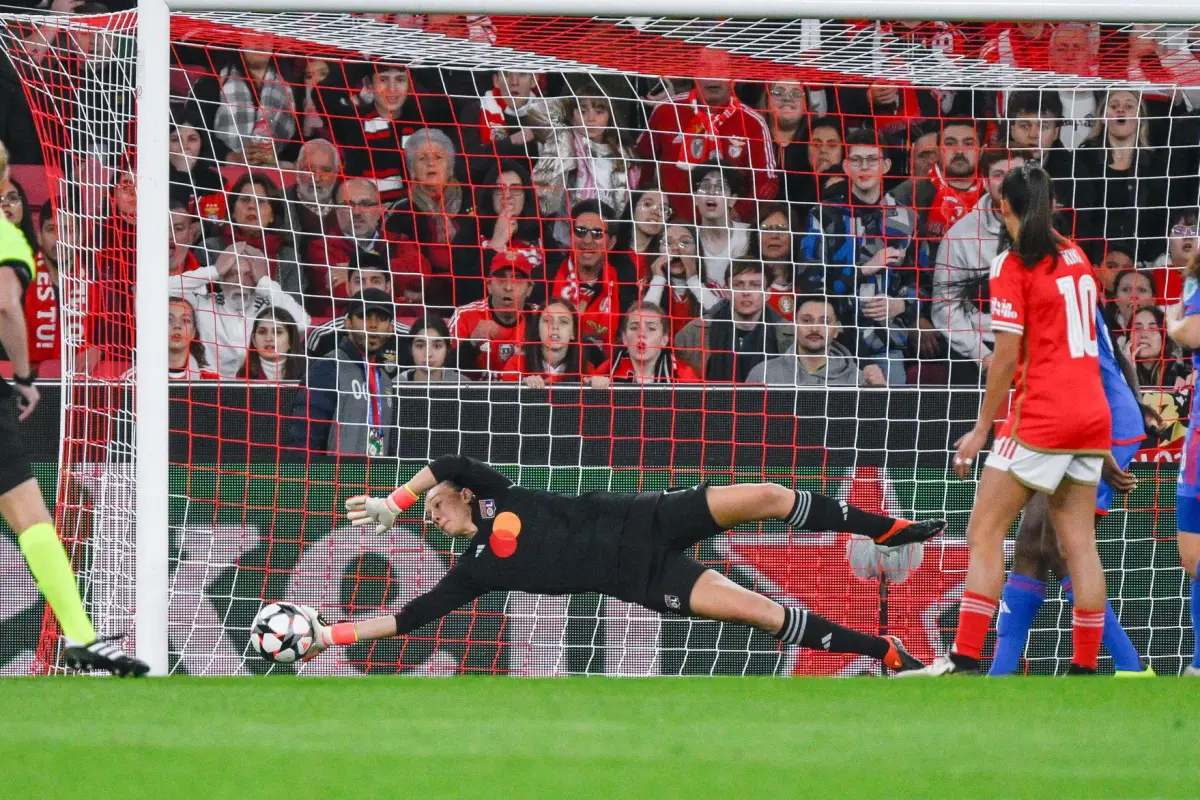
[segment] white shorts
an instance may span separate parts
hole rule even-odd
[[[1081,484],[1098,485],[1101,479],[1103,459],[1099,456],[1080,455],[1069,453],[1044,453],[1026,448],[1013,439],[1007,437],[996,440],[984,466],[1008,472],[1021,483],[1033,489],[1051,494],[1055,492],[1064,477]]]

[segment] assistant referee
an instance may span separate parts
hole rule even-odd
[[[559,595],[594,591],[660,612],[750,624],[787,644],[829,651],[867,655],[898,671],[922,667],[896,637],[881,637],[850,630],[803,608],[788,607],[739,585],[685,554],[693,545],[743,523],[779,519],[798,529],[857,533],[892,546],[927,540],[944,530],[945,521],[910,522],[866,512],[821,494],[795,490],[771,483],[715,487],[707,485],[642,494],[596,492],[573,496],[519,487],[488,465],[462,455],[440,456],[387,498],[353,497],[345,502],[352,525],[374,525],[379,534],[390,529],[398,516],[426,492],[426,513],[448,536],[471,539],[468,547],[440,582],[396,614],[356,623],[325,624],[312,609],[306,609],[317,632],[310,658],[329,646],[407,634],[493,590]]]
[[[30,416],[40,399],[28,356],[24,293],[36,276],[36,263],[30,246],[20,229],[0,215],[0,341],[14,371],[12,384],[0,377],[0,514],[17,535],[18,545],[41,592],[57,618],[67,641],[63,656],[68,667],[87,670],[98,669],[121,675],[141,676],[150,670],[147,664],[127,655],[108,638],[99,638],[81,602],[79,590],[68,559],[32,471],[16,425]],[[8,153],[0,142],[0,183],[7,175]]]

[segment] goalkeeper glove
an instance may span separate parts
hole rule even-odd
[[[356,496],[346,500],[347,517],[353,526],[375,524],[377,534],[383,535],[394,525],[396,517],[416,503],[417,495],[406,485],[397,489],[385,498],[375,498],[365,495]]]
[[[303,661],[308,661],[314,658],[332,644],[331,626],[328,625],[315,608],[305,605],[297,605],[297,609],[303,614],[308,621],[313,634],[313,642],[303,656]]]

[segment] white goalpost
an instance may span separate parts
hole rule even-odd
[[[701,557],[747,585],[833,610],[850,624],[904,629],[927,652],[937,652],[965,570],[964,531],[975,483],[949,481],[936,462],[955,426],[975,413],[966,392],[906,388],[898,401],[851,389],[832,402],[798,389],[783,399],[710,385],[658,404],[639,388],[619,388],[598,402],[579,390],[565,404],[499,382],[417,389],[395,383],[397,440],[388,456],[362,462],[294,454],[282,442],[292,409],[260,400],[244,380],[202,387],[195,397],[172,388],[168,298],[175,283],[162,261],[173,248],[171,149],[181,74],[189,93],[200,79],[172,61],[176,45],[204,51],[204,79],[218,76],[217,57],[238,48],[240,34],[277,36],[294,59],[341,59],[356,67],[402,63],[414,69],[468,72],[475,83],[492,71],[555,72],[623,85],[620,100],[639,103],[633,82],[670,76],[642,52],[571,51],[551,28],[516,40],[450,35],[374,19],[369,14],[554,16],[580,13],[557,0],[514,0],[492,10],[473,0],[415,0],[401,10],[381,0],[359,0],[352,13],[326,0],[139,0],[136,12],[113,21],[0,17],[0,35],[24,76],[40,76],[30,95],[45,108],[95,106],[93,125],[128,122],[120,104],[72,85],[80,73],[64,59],[33,55],[36,25],[50,25],[68,37],[109,29],[136,36],[136,157],[114,146],[102,157],[67,143],[58,192],[101,193],[129,166],[136,170],[136,283],[128,288],[136,381],[77,368],[95,342],[72,335],[63,338],[63,496],[81,487],[110,499],[77,504],[93,527],[76,556],[90,586],[89,602],[112,606],[104,633],[132,624],[136,651],[153,673],[252,674],[266,670],[246,657],[245,619],[259,601],[294,599],[365,615],[368,609],[395,609],[438,579],[452,554],[446,541],[412,520],[387,539],[363,544],[338,524],[336,509],[350,490],[402,482],[419,459],[457,445],[493,460],[520,482],[558,491],[662,489],[676,481],[792,480],[878,511],[950,516],[955,535],[929,549],[889,587],[883,569],[860,550],[851,571],[844,538],[799,537],[769,526],[715,543]],[[861,0],[854,2],[765,0],[738,10],[710,0],[607,1],[587,10],[615,49],[653,36],[673,47],[671,70],[704,51],[734,60],[733,72],[762,82],[776,68],[790,82],[827,74],[858,87],[881,79],[945,92],[1074,91],[1200,91],[1200,85],[1164,84],[1162,76],[1084,76],[946,56],[927,47],[870,37],[841,20],[1064,21],[1150,26],[1165,37],[1200,22],[1200,2],[1085,0]],[[548,674],[856,674],[869,668],[861,663],[801,660],[720,628],[687,621],[671,623],[614,602],[512,595],[462,614],[411,645],[358,650],[343,663],[316,663],[303,671]],[[1107,567],[1137,618],[1135,642],[1167,660],[1181,657],[1188,626],[1169,538],[1173,530],[1171,473],[1108,521]],[[1056,620],[1040,629],[1027,661],[1052,672],[1070,641],[1069,628]],[[59,250],[86,254],[64,279],[84,284],[103,275],[102,246],[71,241]],[[105,418],[135,420],[128,453],[113,457],[105,436],[83,428]],[[298,165],[264,167],[283,190],[297,182]],[[103,546],[135,555],[135,565],[107,564],[92,551]],[[93,202],[73,196],[71,212],[103,227],[107,211],[75,211]],[[223,180],[254,172],[249,165],[220,164]],[[91,391],[130,392],[105,409]],[[83,175],[87,160],[107,160],[100,179]],[[299,285],[283,289],[306,302],[321,292]],[[196,418],[205,431],[195,439],[178,434]],[[326,299],[333,325],[338,302],[330,280]],[[694,60],[689,78],[703,79],[710,64]],[[190,27],[172,38],[172,17]],[[550,113],[530,126],[558,125]],[[445,90],[456,114],[463,99]],[[481,187],[465,181],[473,201]]]

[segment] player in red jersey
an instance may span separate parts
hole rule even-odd
[[[460,365],[462,369],[495,372],[501,370],[505,363],[520,351],[525,342],[526,321],[525,312],[538,310],[537,305],[527,302],[532,290],[532,265],[525,255],[515,250],[508,250],[496,254],[490,263],[487,298],[469,303],[456,309],[449,323],[450,332],[461,348]]]
[[[1015,397],[982,473],[967,533],[970,561],[954,647],[918,675],[977,674],[984,640],[1000,599],[1005,571],[1003,540],[1013,521],[1036,491],[1049,495],[1050,515],[1075,588],[1071,674],[1094,674],[1105,618],[1106,584],[1095,543],[1093,518],[1105,456],[1111,460],[1111,417],[1101,378],[1094,310],[1099,289],[1093,267],[1079,246],[1054,232],[1051,180],[1041,167],[1031,164],[1011,171],[1001,186],[1001,211],[1011,246],[994,259],[990,280],[992,324],[996,339],[984,400],[974,429],[959,440],[953,466],[960,478],[968,476],[1016,377]]]

